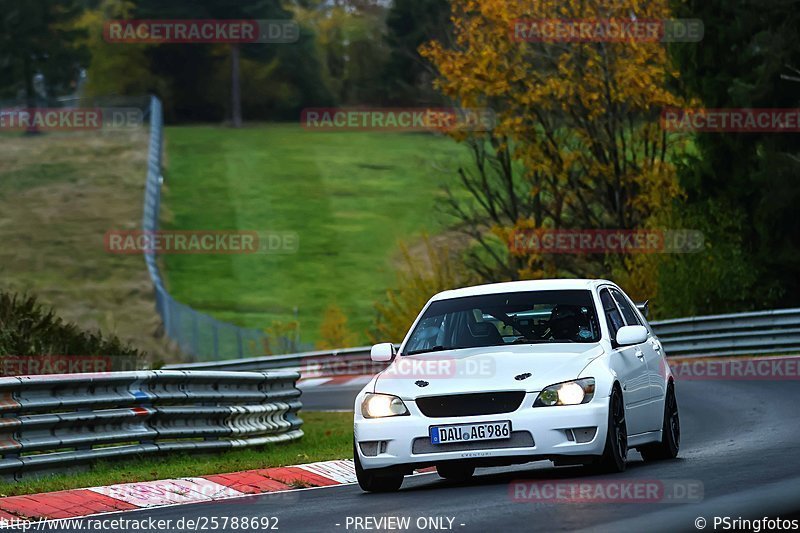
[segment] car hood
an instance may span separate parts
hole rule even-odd
[[[398,396],[404,399],[413,399],[420,396],[469,392],[508,390],[523,390],[536,393],[549,385],[578,378],[581,371],[594,359],[603,354],[604,350],[600,345],[594,344],[561,344],[519,345],[461,349],[398,357],[383,371],[377,376],[374,391]]]

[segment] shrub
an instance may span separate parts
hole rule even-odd
[[[115,336],[104,337],[100,331],[84,331],[75,324],[66,322],[55,314],[54,310],[37,302],[36,297],[0,291],[0,356],[44,356],[48,355],[69,356],[122,356],[141,362],[146,355]]]

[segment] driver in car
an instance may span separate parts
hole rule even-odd
[[[570,305],[558,305],[553,308],[550,318],[547,323],[548,328],[542,337],[547,338],[580,342],[592,337],[591,330],[589,326],[588,310],[580,306]]]

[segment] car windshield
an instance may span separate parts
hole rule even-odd
[[[404,356],[450,349],[540,343],[592,343],[600,340],[600,332],[591,292],[587,290],[555,290],[547,291],[501,293],[450,299],[433,302],[426,310],[414,329],[404,350]]]

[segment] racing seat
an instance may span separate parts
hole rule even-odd
[[[492,323],[486,322],[473,322],[468,324],[466,330],[462,333],[459,344],[460,347],[483,347],[503,344],[503,338],[497,329]]]

